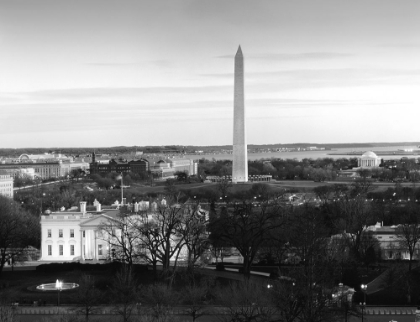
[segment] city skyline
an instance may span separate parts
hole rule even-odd
[[[125,1],[92,0],[80,2],[41,0],[36,1],[24,0],[10,1],[0,0],[0,128],[0,140],[3,148],[40,147],[179,145],[232,145],[233,89],[233,67],[231,63],[238,45],[247,53],[247,76],[245,80],[248,144],[262,144],[308,142],[330,143],[418,141],[417,119],[420,102],[420,34],[420,3],[415,0],[402,1],[378,0],[360,3],[328,0],[314,1],[238,1],[195,1],[191,0]]]

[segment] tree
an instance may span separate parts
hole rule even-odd
[[[323,221],[322,213],[308,204],[302,207],[296,208],[290,216],[290,228],[291,232],[290,243],[294,249],[295,253],[301,260],[301,265],[292,267],[289,272],[289,281],[295,284],[279,287],[275,287],[274,291],[280,288],[279,292],[287,291],[291,298],[283,298],[281,307],[279,308],[283,315],[290,317],[294,315],[298,314],[296,321],[309,322],[336,321],[336,313],[328,306],[328,298],[330,298],[334,285],[340,277],[335,258],[331,255],[328,235],[328,230]]]
[[[119,216],[116,218],[110,218],[99,225],[100,238],[108,242],[111,252],[112,259],[115,259],[127,264],[131,268],[136,258],[139,257],[139,245],[141,244],[141,240],[140,236],[134,227],[133,227],[136,221],[136,216],[129,213],[120,212]]]
[[[191,316],[193,321],[195,321],[201,317],[207,314],[206,310],[206,306],[212,297],[211,291],[215,286],[215,279],[211,277],[201,277],[200,281],[198,282],[195,275],[187,272],[184,276],[184,284],[185,286],[180,293],[182,296],[182,304],[187,307],[186,312]]]
[[[276,315],[276,307],[272,306],[270,295],[267,291],[267,287],[264,285],[251,283],[250,281],[232,282],[227,286],[225,286],[217,291],[217,298],[222,306],[226,309],[225,313],[220,318],[221,321],[250,322],[261,322],[272,321],[274,316]]]
[[[185,213],[183,223],[180,228],[179,232],[184,238],[184,244],[188,251],[187,257],[188,269],[193,270],[195,263],[208,248],[209,244],[207,229],[207,225],[206,212],[201,210],[200,208],[190,207]]]
[[[174,270],[175,270],[178,258],[181,250],[185,242],[185,237],[183,234],[184,218],[190,213],[188,207],[182,204],[174,203],[173,198],[168,198],[166,204],[160,204],[156,212],[150,214],[146,212],[138,215],[131,222],[131,226],[136,231],[135,235],[139,237],[137,242],[140,246],[139,256],[144,259],[152,265],[156,274],[156,266],[157,262],[161,262],[163,267],[163,275],[168,278],[170,274],[170,260],[174,261]]]
[[[38,246],[40,241],[40,227],[38,219],[24,211],[18,203],[4,196],[0,196],[0,278],[4,266],[8,258],[13,258],[19,256],[27,250],[29,245]]]
[[[128,322],[132,320],[132,316],[137,309],[140,297],[140,291],[138,287],[138,284],[133,274],[132,269],[128,266],[124,265],[116,274],[111,287],[110,292],[111,297],[113,301],[113,309],[116,314],[120,315],[124,322]]]
[[[183,235],[179,233],[182,228],[185,212],[190,211],[182,204],[174,203],[173,200],[168,199],[167,205],[160,205],[157,211],[153,216],[155,222],[156,236],[159,246],[156,250],[156,255],[163,267],[163,275],[167,277],[169,276],[171,259],[174,259],[174,270],[176,267],[176,263],[185,240]]]
[[[176,185],[176,181],[173,179],[167,179],[165,183],[165,185],[164,189],[165,193],[169,198],[177,200],[180,196],[180,192],[177,186]]]
[[[407,250],[409,254],[409,273],[412,268],[412,262],[417,245],[420,241],[420,225],[416,222],[411,221],[406,221],[405,223],[398,225],[396,232],[399,244],[401,248]]]
[[[224,240],[229,244],[237,248],[240,253],[244,258],[243,269],[245,277],[249,278],[252,263],[260,249],[268,239],[269,232],[284,224],[284,211],[278,203],[264,203],[259,206],[255,206],[251,203],[245,203],[230,206],[229,208],[224,208],[212,225],[212,233],[215,233],[215,236]]]
[[[379,258],[378,259],[378,255],[380,252],[380,248],[379,241],[373,236],[373,232],[364,230],[361,236],[360,246],[359,249],[360,259],[366,267],[366,270],[368,270],[370,264],[375,263]]]
[[[332,220],[336,230],[339,232],[346,232],[344,236],[347,240],[350,248],[351,254],[358,262],[361,258],[360,250],[362,242],[362,237],[365,231],[365,227],[376,223],[375,213],[372,209],[371,202],[367,201],[363,195],[357,195],[352,199],[348,194],[345,197],[341,198],[334,203],[331,208]]]
[[[18,294],[12,291],[7,290],[3,290],[1,291],[0,292],[0,322],[14,322],[18,321],[17,315],[16,308],[15,306],[11,305],[17,298]]]
[[[227,179],[222,179],[216,184],[216,188],[219,192],[222,198],[223,198],[227,195],[229,191],[232,187],[232,182]]]
[[[78,314],[85,316],[85,321],[88,322],[91,315],[97,313],[98,311],[97,305],[100,304],[100,292],[96,289],[93,277],[85,274],[81,274],[79,281],[79,286],[76,290],[75,299],[80,306],[74,311]]]
[[[76,181],[84,175],[84,171],[83,170],[78,168],[79,169],[72,169],[69,174],[70,179],[73,181],[73,180]]]
[[[188,173],[184,171],[178,171],[174,173],[175,178],[176,176],[177,181],[182,182],[187,182],[188,177]]]
[[[148,309],[146,312],[152,319],[152,321],[161,322],[165,322],[174,321],[173,317],[171,313],[171,309],[176,300],[180,296],[172,288],[171,286],[163,283],[149,285],[143,292],[141,297],[142,301],[149,305]]]

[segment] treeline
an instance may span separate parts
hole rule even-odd
[[[252,161],[248,161],[248,175],[272,175],[274,179],[285,180],[312,180],[317,181],[334,180],[339,170],[351,169],[357,166],[357,158],[352,158],[348,159],[344,158],[336,159],[329,158],[311,159],[306,158],[302,160],[292,159],[278,159],[273,158],[269,159],[263,159]],[[231,175],[232,171],[232,161],[228,160],[214,160],[200,159],[198,165],[199,174],[203,176],[218,176]]]
[[[184,146],[177,146],[171,145],[169,146],[129,146],[107,147],[85,147],[63,148],[58,147],[56,148],[32,148],[10,149],[0,149],[0,157],[17,157],[23,154],[33,154],[56,153],[60,153],[66,155],[75,155],[90,154],[94,151],[99,154],[109,154],[114,155],[129,154],[133,154],[138,151],[142,151],[145,153],[162,153],[165,151],[179,152],[183,152],[185,148]]]

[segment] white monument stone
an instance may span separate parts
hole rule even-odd
[[[247,146],[246,139],[246,132],[244,96],[244,65],[241,47],[239,46],[238,50],[235,56],[234,85],[234,114],[233,137],[233,162],[232,183],[248,182]]]

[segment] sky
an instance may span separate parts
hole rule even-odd
[[[245,98],[248,144],[263,144],[307,142],[318,143],[384,142],[420,141],[419,121],[420,109],[420,1],[416,0],[251,0],[0,0],[0,148],[45,147],[78,147],[168,145],[230,145],[233,138],[233,78],[234,56],[240,44],[243,52],[245,65]]]

